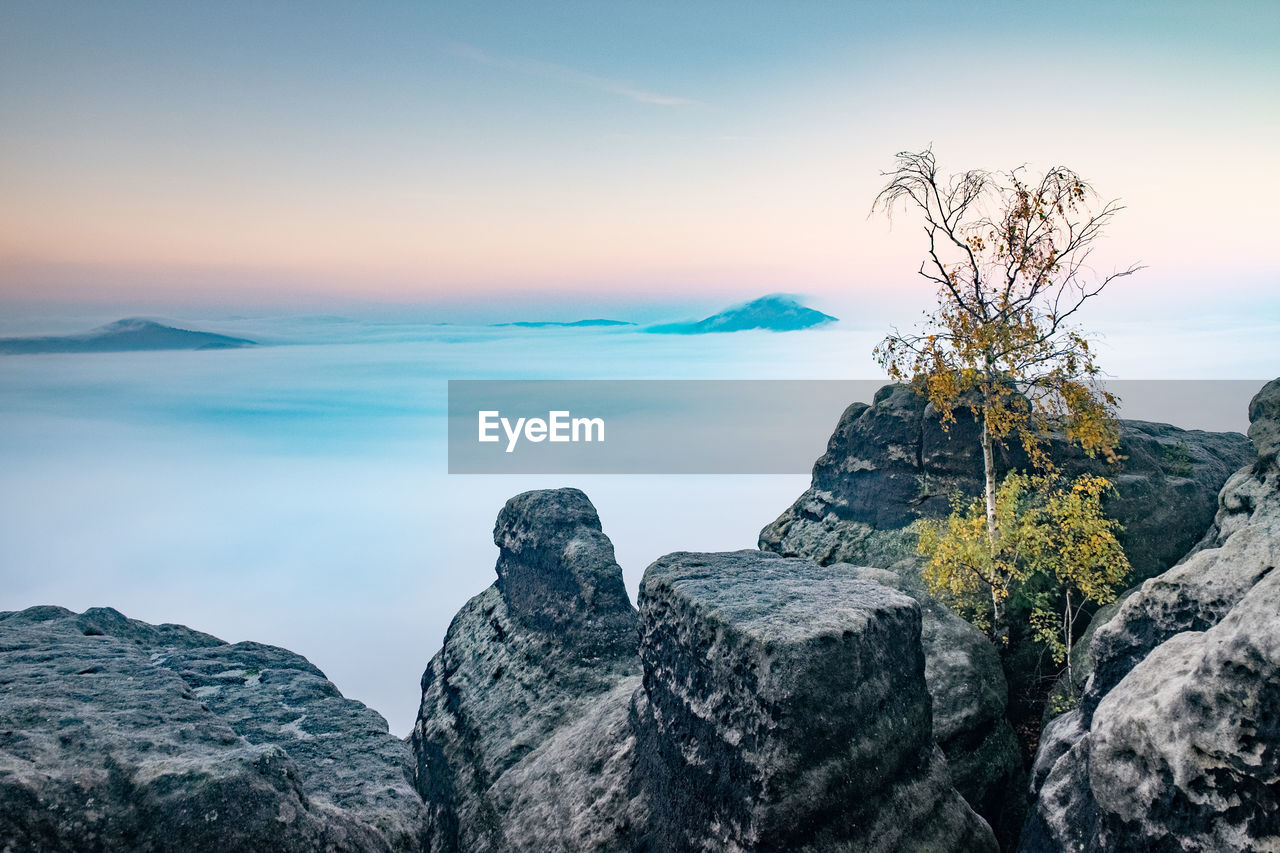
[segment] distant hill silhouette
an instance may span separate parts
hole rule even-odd
[[[127,318],[83,333],[55,336],[0,338],[0,353],[13,354],[111,352],[161,350],[198,350],[236,348],[256,345],[253,341],[213,333],[176,328],[142,318]]]
[[[795,331],[837,321],[835,317],[801,305],[795,298],[781,294],[774,294],[734,306],[698,321],[659,324],[648,327],[643,331],[660,334],[690,334],[721,333],[755,329],[778,331]]]

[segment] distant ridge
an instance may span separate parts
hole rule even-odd
[[[783,294],[773,294],[731,307],[698,321],[659,324],[647,327],[644,331],[659,334],[689,334],[723,333],[757,329],[783,332],[801,330],[828,323],[836,322],[838,318],[804,306],[793,297]]]
[[[141,318],[127,318],[86,332],[68,335],[52,336],[0,338],[0,354],[72,353],[172,350],[201,350],[238,348],[257,345],[253,341],[213,333],[177,328]]]
[[[531,328],[554,327],[590,327],[613,326],[635,326],[634,322],[606,319],[584,319],[571,322],[545,321],[524,321],[490,324],[495,327],[516,327]]]

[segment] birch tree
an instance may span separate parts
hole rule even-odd
[[[955,409],[968,405],[981,424],[986,540],[990,554],[998,553],[1000,534],[995,446],[1016,439],[1037,467],[1049,469],[1044,443],[1051,425],[1092,455],[1114,460],[1119,431],[1114,414],[1117,399],[1099,384],[1100,371],[1088,338],[1078,324],[1078,311],[1113,282],[1141,269],[1136,265],[1101,275],[1089,264],[1097,241],[1122,206],[1116,201],[1102,202],[1089,184],[1072,170],[1056,166],[1035,179],[1023,167],[1002,173],[974,170],[948,177],[939,176],[935,155],[929,150],[900,153],[871,209],[892,216],[900,207],[921,220],[926,252],[918,273],[937,287],[937,306],[913,332],[894,330],[874,349],[875,357],[894,380],[916,382],[940,414],[944,428],[955,421]],[[994,600],[996,625],[1003,622],[1002,601]]]

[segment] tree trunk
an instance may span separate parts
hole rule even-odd
[[[993,443],[984,414],[981,437],[984,467],[986,516],[989,544],[993,552],[998,545],[999,537],[999,531],[996,512],[996,497],[997,487]]]
[[[993,443],[984,412],[981,437],[984,467],[986,520],[990,554],[994,557],[998,549],[1000,535],[996,511],[996,494],[997,490]],[[993,617],[992,627],[995,640],[1004,641],[1006,634],[1004,622],[1004,607],[997,588],[992,585]]]
[[[1066,670],[1070,695],[1075,696],[1075,684],[1071,658],[1073,643],[1073,616],[1071,606],[1071,595],[1068,588],[1065,593],[1065,603],[1064,623],[1066,655]]]

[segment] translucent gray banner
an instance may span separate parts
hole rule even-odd
[[[823,451],[842,412],[851,402],[871,402],[884,380],[451,380],[448,384],[448,462],[450,474],[807,474]],[[1265,380],[1115,380],[1106,387],[1121,397],[1120,417],[1171,423],[1182,428],[1242,432],[1248,427],[1247,405]]]

